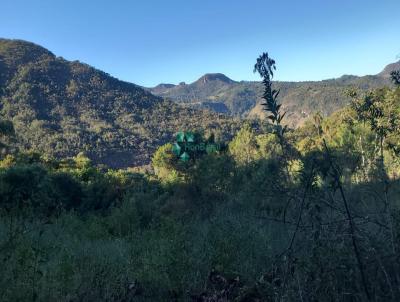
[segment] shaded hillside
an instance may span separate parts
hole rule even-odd
[[[290,132],[263,131],[258,134],[246,123],[222,152],[209,154],[196,148],[189,148],[190,160],[183,164],[175,159],[168,144],[160,147],[152,159],[153,173],[97,169],[83,155],[68,161],[49,161],[22,154],[10,154],[0,161],[0,269],[1,302],[29,301],[186,302],[312,302],[400,302],[400,287],[397,281],[400,264],[399,252],[400,244],[400,147],[400,86],[396,89],[379,89],[368,96],[355,99],[353,106],[348,106],[327,118],[306,122],[304,126]],[[367,114],[376,109],[379,114]]]
[[[182,129],[215,129],[220,133],[230,133],[231,121],[217,114],[205,111],[197,111],[190,108],[185,108],[155,96],[136,85],[120,81],[113,77],[88,65],[75,61],[71,62],[56,56],[49,51],[35,44],[23,41],[0,39],[0,95],[1,117],[13,121],[18,137],[19,147],[23,149],[31,149],[58,157],[72,156],[81,151],[85,151],[98,162],[117,167],[146,164],[157,146],[171,140],[174,133]]]
[[[209,108],[217,112],[225,113],[237,116],[246,116],[255,117],[264,115],[260,105],[261,101],[262,89],[260,82],[254,82],[246,81],[236,82],[221,74],[214,74],[214,76],[206,75],[193,83],[189,84],[180,83],[179,85],[165,84],[149,89],[152,93],[175,101],[181,103],[186,103],[197,108]],[[386,66],[383,72],[377,75],[359,77],[350,75],[345,75],[337,79],[332,79],[321,81],[299,82],[275,82],[275,88],[280,89],[280,100],[285,108],[288,112],[287,119],[290,125],[295,126],[301,124],[312,112],[321,111],[324,115],[328,115],[347,104],[349,100],[342,92],[348,87],[357,87],[364,90],[375,88],[385,85],[390,85],[389,75],[392,70],[400,69],[400,62]]]

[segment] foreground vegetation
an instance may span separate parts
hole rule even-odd
[[[278,92],[272,89],[271,83],[275,62],[265,54],[257,61],[255,69],[263,76],[265,107],[270,115],[270,122],[261,129],[245,124],[232,140],[220,151],[208,154],[201,150],[193,150],[188,162],[181,161],[173,154],[170,143],[160,147],[153,156],[151,171],[129,170],[111,170],[94,164],[82,153],[70,159],[57,160],[32,152],[8,152],[0,162],[0,301],[400,301],[399,255],[400,209],[399,158],[400,88],[384,88],[360,95],[357,91],[349,91],[347,95],[353,99],[351,105],[326,119],[317,114],[301,128],[294,131],[283,126],[284,113],[277,103]],[[13,127],[5,122],[0,125],[3,135],[12,136]],[[198,140],[216,141],[215,137],[198,135]],[[399,77],[394,72],[393,81],[398,84]]]

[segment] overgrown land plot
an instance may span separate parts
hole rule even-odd
[[[0,40],[0,89],[1,109],[0,136],[0,301],[328,301],[400,301],[400,260],[399,256],[400,212],[400,73],[394,70],[390,74],[391,81],[369,90],[353,88],[342,89],[348,103],[328,116],[315,112],[296,129],[287,124],[286,107],[281,106],[279,85],[272,82],[276,67],[275,61],[265,52],[257,59],[254,69],[262,78],[259,88],[264,120],[237,119],[214,112],[186,107],[154,96],[136,85],[121,82],[87,65],[66,61],[35,45],[22,41]]]

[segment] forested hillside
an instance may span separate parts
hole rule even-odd
[[[319,112],[326,116],[350,103],[350,98],[344,94],[344,90],[350,87],[355,87],[365,91],[369,89],[377,88],[383,85],[391,85],[389,77],[391,71],[400,69],[400,62],[388,65],[379,75],[361,76],[345,75],[337,79],[309,82],[274,82],[274,87],[280,90],[280,102],[288,113],[286,123],[291,126],[295,127],[301,124],[314,113]],[[150,89],[152,93],[178,102],[188,104],[196,108],[209,108],[215,111],[242,117],[265,117],[261,104],[262,86],[260,82],[234,81],[221,74],[207,74],[191,84],[182,83],[178,85],[162,84]]]
[[[76,155],[80,152],[85,152],[98,163],[102,163],[115,167],[123,167],[148,164],[153,151],[160,145],[171,140],[175,132],[180,130],[201,129],[215,130],[224,138],[235,130],[235,122],[219,114],[183,107],[155,96],[133,84],[120,81],[101,71],[78,61],[70,62],[35,44],[23,41],[0,39],[0,117],[12,121],[17,135],[14,145],[22,150],[32,150],[60,158]]]
[[[171,105],[166,110],[162,102],[133,85],[121,83],[85,65],[66,62],[37,47],[24,42],[32,51],[3,59],[2,65],[13,66],[10,62],[28,62],[32,53],[36,61],[25,64],[16,71],[7,66],[3,79],[16,72],[3,95],[3,111],[14,121],[0,121],[0,142],[3,152],[0,156],[0,301],[10,302],[19,301],[112,301],[265,302],[330,301],[335,302],[400,301],[400,71],[390,71],[389,78],[394,86],[365,91],[358,89],[347,90],[348,105],[328,117],[316,113],[295,130],[285,125],[285,115],[272,81],[276,62],[265,53],[258,57],[255,68],[262,78],[263,107],[269,115],[263,126],[244,122],[233,138],[220,145],[210,122],[210,134],[199,131],[179,133],[172,143],[163,144],[151,155],[151,170],[113,169],[97,165],[82,153],[71,158],[53,159],[41,150],[38,136],[57,133],[69,143],[86,136],[85,132],[63,132],[66,119],[76,118],[76,127],[89,131],[99,120],[123,127],[119,119],[113,120],[115,112],[137,119],[142,116],[158,118],[152,114],[179,114],[185,109]],[[26,152],[9,144],[22,137],[36,149]],[[60,83],[69,84],[72,78],[76,83],[71,97]],[[36,131],[17,133],[31,128],[37,119],[44,122]],[[2,54],[20,43],[3,42]],[[93,83],[95,88],[87,92],[79,83]],[[71,104],[60,102],[65,96]],[[120,97],[115,102],[107,96]],[[52,136],[45,136],[50,144]]]
[[[0,0],[0,302],[400,302],[400,0],[259,1],[205,0],[92,1]]]

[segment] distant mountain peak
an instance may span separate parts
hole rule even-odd
[[[214,81],[219,81],[225,83],[234,83],[236,82],[229,78],[225,75],[221,73],[208,73],[204,75],[197,80],[196,83],[203,83],[203,84]]]
[[[158,85],[153,88],[154,89],[167,89],[175,87],[175,85],[173,84],[166,83],[162,83]]]
[[[378,74],[379,76],[386,77],[390,77],[390,73],[393,71],[400,70],[400,60],[394,63],[388,64],[383,70],[383,71]]]

